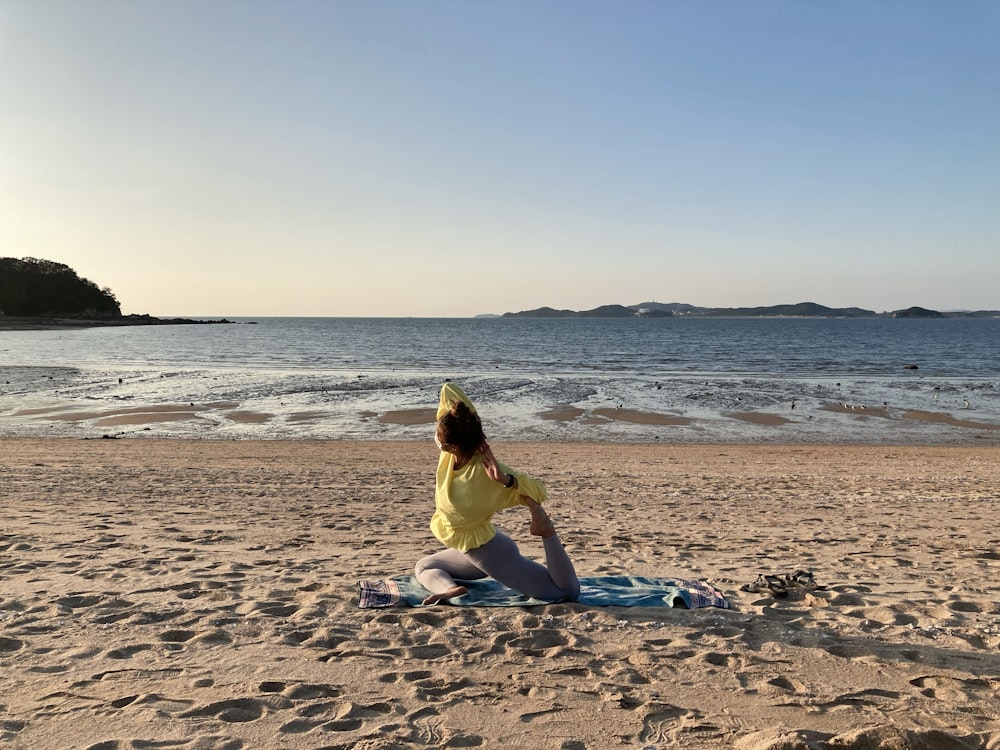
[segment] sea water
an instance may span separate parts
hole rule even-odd
[[[254,318],[218,325],[142,326],[0,332],[0,436],[90,436],[109,432],[101,416],[168,405],[197,406],[197,418],[124,425],[114,433],[205,438],[296,438],[429,439],[434,427],[425,419],[397,418],[414,410],[434,410],[442,381],[449,379],[463,386],[482,412],[490,439],[709,442],[996,442],[1000,437],[1000,319],[671,318],[591,319],[452,318],[440,319]]]

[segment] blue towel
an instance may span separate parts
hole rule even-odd
[[[580,579],[581,593],[576,603],[590,606],[655,607],[695,608],[711,606],[729,609],[730,605],[722,593],[705,582],[637,576],[600,576]],[[399,576],[388,579],[359,582],[359,608],[375,608],[397,606],[419,606],[428,593],[412,576]],[[468,594],[449,600],[452,605],[488,607],[516,607],[537,606],[553,603],[524,596],[515,592],[491,578],[472,581],[457,581],[468,589]]]

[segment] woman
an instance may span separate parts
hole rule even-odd
[[[447,383],[442,387],[437,417],[436,441],[441,450],[436,475],[435,510],[430,526],[433,534],[447,549],[420,559],[415,568],[416,579],[431,593],[422,603],[426,605],[447,601],[468,592],[454,579],[477,580],[488,576],[526,596],[549,601],[572,600],[578,598],[580,587],[575,570],[558,537],[550,519],[541,506],[546,497],[545,489],[538,481],[524,474],[517,474],[496,460],[483,432],[481,422],[475,408],[460,387]],[[527,507],[531,517],[529,532],[542,538],[546,560],[546,567],[523,557],[513,541],[494,527],[490,520],[496,511],[520,505]]]

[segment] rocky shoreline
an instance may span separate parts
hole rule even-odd
[[[123,316],[107,317],[43,316],[10,316],[0,315],[0,330],[45,330],[69,328],[153,325],[193,325],[216,324],[235,324],[235,322],[227,319],[212,320],[181,318],[160,318],[145,314],[132,314]]]

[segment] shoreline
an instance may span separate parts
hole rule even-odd
[[[828,362],[818,344],[825,327],[763,333],[752,326],[658,333],[614,346],[617,328],[605,321],[592,329],[608,352],[592,362],[580,355],[588,328],[562,338],[557,327],[508,326],[505,332],[527,349],[528,360],[507,368],[489,352],[470,351],[456,358],[439,356],[432,343],[479,331],[476,322],[371,324],[355,321],[277,321],[255,325],[107,329],[8,334],[5,338],[9,364],[0,368],[0,434],[37,436],[127,434],[237,438],[427,439],[442,381],[459,381],[482,410],[490,438],[585,442],[965,444],[1000,443],[1000,388],[981,341],[988,341],[992,326],[960,325],[958,339],[968,342],[960,357],[948,355],[947,330],[924,347],[912,325],[905,336],[881,332],[879,348],[852,350],[855,331],[834,327],[836,346]],[[735,333],[761,336],[766,349],[759,358],[727,347],[723,357],[707,356]],[[900,369],[900,362],[920,362],[920,370]]]
[[[917,441],[901,440],[825,440],[821,441],[721,439],[705,440],[615,439],[524,439],[490,438],[491,443],[515,446],[565,446],[598,450],[602,448],[615,449],[635,448],[692,449],[733,448],[788,450],[818,449],[873,450],[887,448],[906,450],[1000,450],[1000,443],[985,439]],[[141,431],[132,433],[107,431],[96,431],[85,435],[0,434],[0,442],[66,442],[115,441],[145,443],[246,444],[294,445],[299,444],[353,444],[418,446],[433,443],[433,433],[420,437],[407,438],[376,436],[349,436],[315,437],[289,436],[276,437],[244,436],[147,434]],[[244,421],[248,424],[256,424],[255,416],[248,416]]]
[[[618,746],[756,750],[994,748],[1000,745],[1000,542],[994,522],[1000,484],[1000,447],[494,442],[498,459],[541,480],[550,493],[546,506],[580,575],[666,576],[710,581],[728,596],[733,609],[603,608],[571,604],[495,609],[448,606],[362,610],[357,607],[357,581],[408,574],[418,557],[439,547],[428,531],[437,451],[431,441],[2,438],[5,515],[0,524],[0,665],[5,677],[0,739],[13,747],[116,747],[171,742],[179,746],[328,748],[521,747],[584,750]],[[790,589],[786,598],[740,590],[760,573],[788,574],[812,570],[818,587]],[[495,523],[533,558],[542,554],[522,514],[514,509],[497,514]]]
[[[211,320],[207,319],[172,318],[161,318],[144,314],[130,314],[115,318],[87,318],[67,316],[12,316],[0,315],[0,332],[16,331],[70,330],[77,329],[107,327],[168,325],[234,324],[237,322],[226,319]]]

